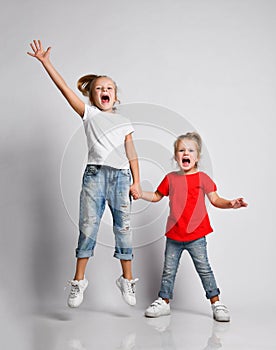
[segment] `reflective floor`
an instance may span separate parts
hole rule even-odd
[[[276,349],[276,324],[273,318],[273,310],[265,309],[232,311],[232,318],[230,323],[220,323],[213,320],[210,313],[201,313],[190,310],[178,310],[172,309],[172,314],[155,319],[150,319],[143,316],[143,310],[122,305],[111,307],[107,310],[99,310],[82,305],[80,309],[56,308],[25,317],[21,325],[19,334],[13,329],[12,347],[5,347],[9,349],[25,349],[24,344],[28,350],[82,350],[101,349],[106,350],[118,349],[122,350],[139,349],[158,349],[171,350],[179,349],[196,350],[226,349],[233,350]],[[24,342],[19,346],[20,339],[19,335],[23,336]],[[18,343],[18,347],[14,346]]]

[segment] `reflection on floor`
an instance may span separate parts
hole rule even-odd
[[[143,310],[126,306],[119,311],[119,306],[103,310],[90,309],[83,306],[76,310],[65,308],[54,309],[32,316],[32,346],[28,349],[43,350],[114,350],[130,350],[134,349],[151,350],[174,350],[178,349],[197,350],[212,350],[217,349],[240,350],[252,350],[256,349],[265,350],[276,349],[275,322],[272,317],[260,318],[261,313],[242,312],[238,314],[232,313],[232,319],[230,323],[220,323],[213,320],[211,314],[202,314],[186,310],[172,310],[172,314],[155,319],[143,317]]]

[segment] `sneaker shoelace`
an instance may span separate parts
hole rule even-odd
[[[133,280],[128,281],[130,280],[127,281],[126,285],[127,289],[127,293],[130,294],[135,294],[136,288],[135,284],[139,279],[137,278]]]
[[[79,284],[74,281],[68,281],[67,285],[70,285],[71,287],[70,294],[70,298],[76,298],[78,295],[80,291],[80,289]]]

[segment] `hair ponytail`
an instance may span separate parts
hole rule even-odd
[[[90,100],[90,98],[91,86],[93,81],[99,77],[99,76],[94,74],[90,74],[82,77],[78,80],[77,85],[78,88],[84,96],[89,97]]]

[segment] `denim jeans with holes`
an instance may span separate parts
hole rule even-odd
[[[84,173],[81,193],[80,197],[79,238],[76,253],[76,258],[84,258],[93,256],[97,238],[100,223],[107,202],[113,218],[113,230],[115,237],[115,248],[114,257],[124,260],[132,260],[132,233],[130,227],[130,212],[131,202],[129,192],[131,180],[130,169],[116,169],[111,167],[98,165],[87,165]]]
[[[216,284],[215,278],[212,270],[209,263],[207,253],[207,245],[206,238],[204,237],[202,238],[188,242],[181,242],[177,241],[167,238],[166,244],[164,265],[163,272],[159,297],[170,299],[174,298],[173,297],[173,292],[175,279],[179,264],[181,256],[184,250],[187,250],[193,261],[196,270],[201,280],[204,289],[206,293],[206,297],[209,299],[220,294],[220,292]]]

